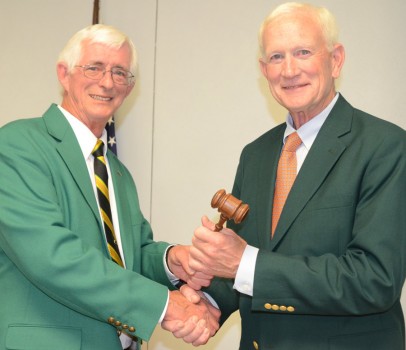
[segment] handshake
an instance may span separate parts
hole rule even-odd
[[[205,344],[218,331],[221,313],[219,309],[211,303],[200,288],[209,286],[213,277],[235,278],[237,270],[247,243],[230,229],[224,228],[219,232],[215,232],[215,224],[206,217],[202,217],[202,225],[195,230],[191,246],[175,245],[168,251],[167,260],[169,269],[180,279],[186,283],[177,291],[171,291],[166,313],[161,324],[162,328],[171,332],[176,338],[181,338],[186,342],[197,346]]]

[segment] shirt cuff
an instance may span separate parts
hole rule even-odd
[[[167,254],[170,248],[171,248],[175,245],[172,245],[168,246],[165,252],[163,259],[164,266],[166,274],[170,282],[175,286],[178,284],[179,280],[170,270],[167,263]]]
[[[163,320],[167,310],[169,301],[169,289],[168,292],[166,304],[159,320],[158,322],[160,325]]]
[[[233,288],[240,292],[249,296],[253,296],[253,292],[254,280],[256,261],[259,250],[258,248],[248,245],[247,245],[242,256],[240,264],[238,268]]]
[[[175,287],[179,281],[179,280],[170,270],[167,263],[167,254],[170,248],[174,246],[175,245],[171,245],[167,247],[163,256],[163,262],[166,274],[170,282],[171,282]],[[166,303],[164,309],[158,322],[160,325],[166,313],[169,301],[169,289]]]

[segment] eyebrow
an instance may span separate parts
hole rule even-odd
[[[97,61],[94,62],[90,61],[92,63],[88,63],[89,65],[106,66],[103,62]],[[111,67],[113,68],[117,68],[122,69],[127,71],[131,71],[130,70],[126,68],[121,65],[115,65]]]

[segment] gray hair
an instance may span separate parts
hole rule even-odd
[[[113,48],[120,48],[124,45],[128,45],[131,55],[130,71],[135,75],[137,66],[137,55],[135,47],[132,41],[127,35],[115,28],[116,27],[100,24],[96,24],[84,28],[73,35],[59,55],[58,62],[65,62],[68,66],[68,70],[71,71],[81,58],[82,54],[82,45],[85,40],[91,43],[101,43]]]

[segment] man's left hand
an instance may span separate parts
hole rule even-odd
[[[195,271],[207,275],[212,275],[227,278],[235,278],[242,256],[248,243],[230,229],[224,228],[219,232],[214,232],[215,224],[206,217],[202,217],[202,226],[196,229],[192,241],[193,246],[190,249],[190,254],[189,267]]]

